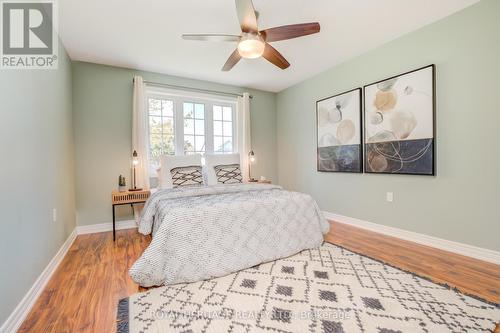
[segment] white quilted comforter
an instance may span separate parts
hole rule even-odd
[[[329,226],[312,197],[302,193],[286,191],[278,186],[262,184],[235,184],[200,187],[189,187],[158,191],[152,195],[144,207],[139,225],[139,232],[146,234],[153,233],[152,242],[128,272],[134,281],[145,287],[158,285],[191,282],[222,276],[266,262],[293,255],[303,250],[320,246],[323,241],[323,234],[328,231]]]

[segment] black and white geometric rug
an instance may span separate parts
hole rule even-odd
[[[333,245],[326,243],[317,249],[307,250],[291,257],[264,264],[223,277],[194,283],[160,287],[120,300],[118,315],[118,332],[216,332],[318,332],[335,333],[364,332],[368,333],[423,332],[492,332],[500,319],[500,309],[498,305],[489,304],[384,264]]]

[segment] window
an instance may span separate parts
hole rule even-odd
[[[152,88],[147,93],[147,104],[149,119],[149,131],[150,171],[151,177],[156,177],[156,171],[160,165],[160,156],[164,154],[178,155],[200,153],[211,153],[224,154],[236,152],[236,145],[235,140],[236,136],[235,123],[236,101],[232,99],[225,99],[225,97],[204,95],[197,96],[186,92]]]
[[[183,102],[184,126],[184,154],[195,153],[204,153],[206,149],[205,148],[205,105],[196,103],[189,103]]]
[[[218,105],[213,105],[213,124],[214,146],[214,153],[233,153],[233,112],[231,107]]]
[[[159,165],[160,156],[164,154],[175,154],[174,116],[174,103],[172,100],[155,98],[149,98],[148,101],[149,128],[150,138],[149,142],[150,150],[150,163],[156,166]]]

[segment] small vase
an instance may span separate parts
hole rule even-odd
[[[127,186],[119,186],[119,192],[126,192],[127,190]]]

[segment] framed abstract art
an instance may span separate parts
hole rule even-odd
[[[435,65],[425,67],[364,86],[364,148],[365,172],[370,173],[429,175],[435,175]]]
[[[353,90],[320,100],[316,104],[317,126],[317,170],[324,172],[343,172],[362,173],[362,141],[361,118],[361,87]]]

